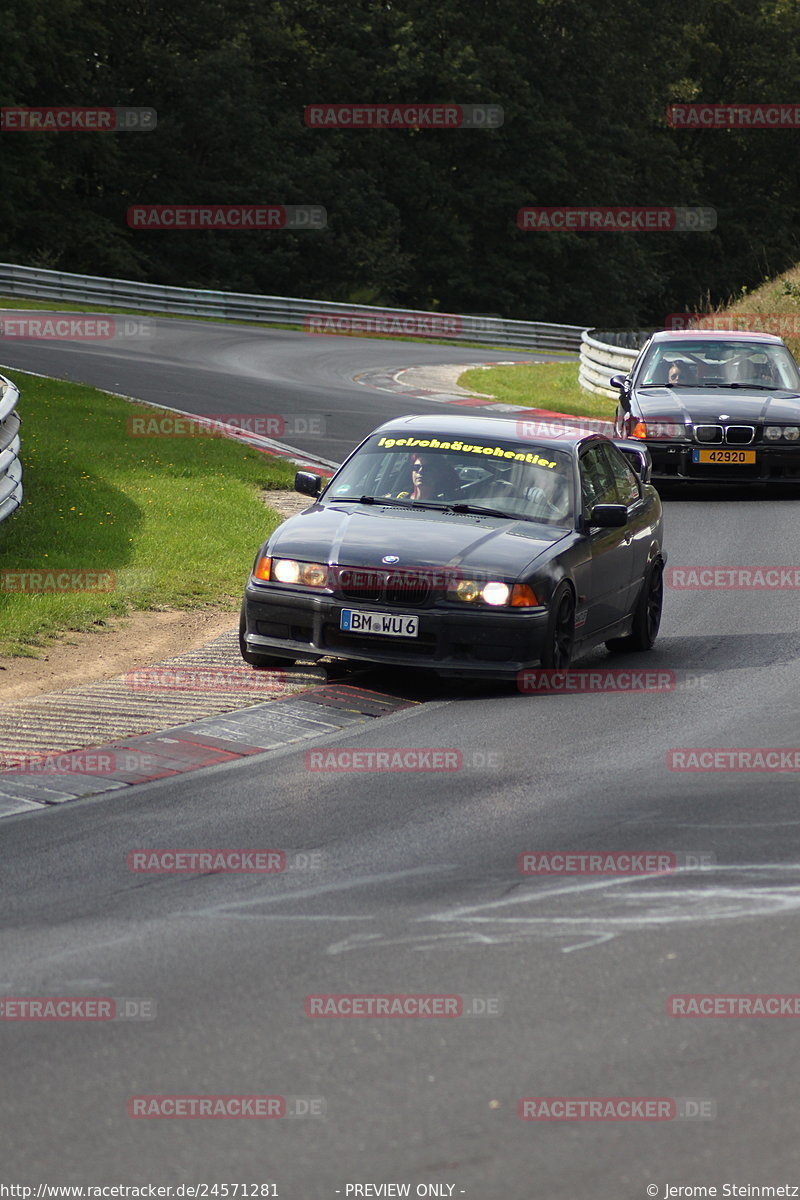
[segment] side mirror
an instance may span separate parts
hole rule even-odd
[[[628,520],[627,507],[622,504],[599,504],[592,509],[588,522],[590,527],[614,528],[626,526]]]
[[[316,474],[300,471],[295,474],[294,488],[296,492],[313,497],[317,497],[321,491],[322,485],[322,478]]]
[[[619,391],[619,404],[624,411],[629,412],[631,407],[630,402],[630,377],[625,375],[617,374],[609,379],[610,385]]]
[[[628,463],[635,471],[643,484],[650,483],[652,471],[652,459],[647,445],[637,439],[622,439],[613,438],[614,443],[617,449],[623,453]]]

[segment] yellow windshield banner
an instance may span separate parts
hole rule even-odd
[[[527,463],[550,469],[556,468],[556,462],[536,453],[512,450],[499,446],[470,444],[459,441],[440,441],[435,438],[421,440],[412,437],[400,438],[381,437],[377,444],[388,449],[399,447],[421,450],[450,450],[465,453],[471,453]]]

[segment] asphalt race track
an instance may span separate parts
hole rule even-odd
[[[669,691],[521,696],[508,687],[431,685],[429,702],[311,747],[315,750],[445,748],[463,752],[461,770],[382,773],[306,769],[305,746],[2,822],[0,995],[125,997],[155,1002],[152,1021],[1,1023],[3,1164],[10,1179],[70,1183],[274,1183],[282,1200],[402,1194],[346,1190],[356,1184],[438,1185],[426,1194],[490,1200],[633,1200],[674,1185],[799,1185],[797,1017],[676,1018],[666,1011],[671,994],[800,994],[797,945],[800,892],[798,774],[787,770],[675,771],[666,765],[673,748],[797,748],[800,638],[796,590],[790,588],[668,590],[661,639],[652,654],[612,660],[600,651],[578,665],[671,671]],[[161,321],[154,336],[124,348],[33,344],[3,348],[3,362],[199,412],[328,413],[329,440],[295,444],[335,460],[382,419],[441,407],[369,390],[350,381],[369,367],[523,356]],[[668,566],[794,566],[800,505],[792,495],[703,490],[666,499]],[[130,1096],[277,1095],[325,1114],[266,1120],[133,1119],[126,1114]],[[281,874],[136,874],[127,869],[129,851],[159,847],[284,849],[291,867]],[[307,996],[410,994],[457,996],[492,1015],[403,1018],[306,1016]],[[675,1101],[662,1121],[522,1121],[517,1104],[524,1097],[646,1097]],[[677,854],[686,867],[658,876],[520,874],[519,854],[600,852]],[[409,682],[398,675],[371,681],[400,690]]]
[[[434,402],[414,401],[353,383],[353,376],[369,369],[464,362],[465,366],[486,361],[563,359],[565,355],[531,355],[516,351],[451,348],[445,346],[258,329],[205,322],[117,316],[118,335],[105,342],[2,340],[0,358],[5,365],[92,385],[184,411],[207,415],[273,415],[289,424],[294,419],[302,432],[282,438],[301,450],[339,463],[375,425],[408,412],[438,412],[442,407]],[[324,428],[324,436],[303,430]]]

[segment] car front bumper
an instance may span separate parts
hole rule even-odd
[[[800,442],[789,446],[768,445],[763,443],[743,447],[723,446],[718,449],[738,449],[755,451],[756,459],[755,464],[718,464],[696,463],[692,461],[692,451],[699,449],[717,449],[709,444],[700,447],[696,444],[669,444],[645,441],[652,460],[652,477],[661,479],[696,480],[725,482],[738,481],[745,482],[800,481]]]
[[[514,678],[520,670],[539,664],[548,624],[548,610],[543,607],[524,609],[468,609],[442,604],[419,608],[340,599],[328,593],[316,594],[250,583],[245,592],[246,626],[245,642],[253,654],[285,656],[307,661],[329,656],[367,663],[428,668],[443,674]],[[343,632],[339,627],[341,611],[345,608],[396,615],[416,615],[420,619],[417,638]]]

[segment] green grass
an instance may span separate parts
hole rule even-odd
[[[558,412],[613,420],[616,406],[615,400],[585,392],[578,385],[578,361],[567,363],[543,363],[468,369],[458,378],[459,385],[472,391],[493,396],[500,402]]]
[[[23,593],[0,587],[0,654],[33,654],[59,632],[89,629],[134,609],[237,606],[257,546],[282,519],[259,500],[259,489],[291,488],[295,467],[228,439],[205,437],[138,437],[129,435],[126,422],[133,415],[158,415],[159,410],[127,402],[91,387],[29,376],[15,370],[12,375],[21,390],[24,502],[19,510],[0,525],[0,571],[63,569],[109,572],[115,577],[115,589],[101,592]]]

